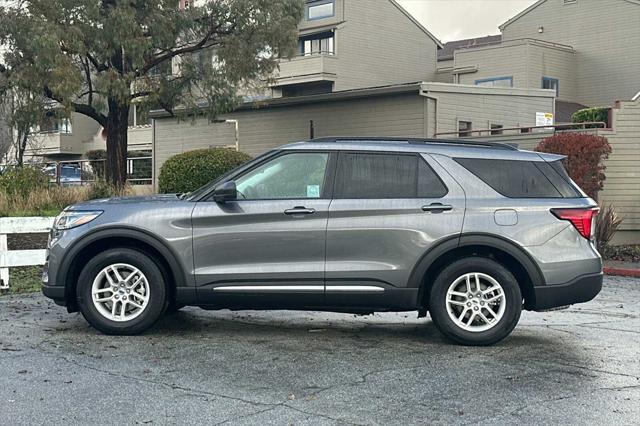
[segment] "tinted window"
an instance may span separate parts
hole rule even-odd
[[[568,198],[582,197],[582,195],[576,188],[574,184],[564,168],[561,161],[557,161],[550,163],[535,163],[539,168],[551,182],[556,189],[560,192],[563,197]]]
[[[447,189],[439,178],[424,160],[414,155],[390,154],[341,153],[339,161],[335,192],[335,198],[350,199],[357,199],[368,198],[373,199],[396,198],[440,198],[447,194]]]
[[[324,190],[324,183],[328,157],[328,153],[293,153],[278,157],[261,165],[235,180],[239,199],[257,200],[274,199],[295,199],[320,198]]]
[[[526,161],[503,160],[487,159],[467,159],[459,158],[455,160],[499,193],[507,197],[516,198],[563,198],[560,192],[536,165],[534,162]]]

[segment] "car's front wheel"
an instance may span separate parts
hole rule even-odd
[[[436,326],[444,335],[457,342],[466,345],[488,345],[496,343],[509,335],[518,323],[522,308],[522,297],[517,281],[511,272],[501,264],[489,258],[469,257],[454,262],[443,269],[436,278],[431,290],[429,302],[429,310]]]
[[[77,287],[80,310],[85,318],[93,327],[107,334],[128,335],[141,333],[153,325],[163,313],[166,301],[166,289],[164,277],[155,262],[147,254],[126,248],[117,248],[100,253],[90,260],[80,274]]]

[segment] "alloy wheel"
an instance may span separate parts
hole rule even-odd
[[[471,332],[481,332],[489,330],[499,323],[504,314],[506,306],[506,299],[504,290],[498,281],[486,274],[477,272],[470,272],[459,277],[449,286],[446,296],[446,305],[448,314],[451,320],[460,328]]]
[[[119,322],[131,321],[141,315],[149,304],[150,288],[147,278],[139,269],[131,265],[123,263],[116,263],[103,268],[95,277],[92,287],[92,302],[97,311],[104,317],[112,321]]]

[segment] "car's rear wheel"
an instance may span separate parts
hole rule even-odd
[[[457,342],[466,345],[488,345],[496,343],[509,335],[518,323],[522,308],[522,297],[517,281],[511,272],[501,264],[489,258],[469,257],[451,263],[439,273],[432,287],[429,300],[429,309],[435,324],[444,335]]]
[[[77,291],[81,313],[94,328],[108,334],[128,335],[141,333],[153,325],[163,313],[166,301],[166,288],[164,278],[156,263],[145,254],[131,249],[119,248],[102,252],[89,261],[79,276]]]

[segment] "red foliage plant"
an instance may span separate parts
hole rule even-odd
[[[606,177],[604,173],[605,169],[604,160],[608,159],[611,149],[609,142],[605,137],[584,133],[560,133],[553,136],[546,138],[536,147],[534,151],[557,154],[566,155],[567,157],[564,163],[568,173],[575,182],[593,199],[597,200],[598,193],[603,187]]]

